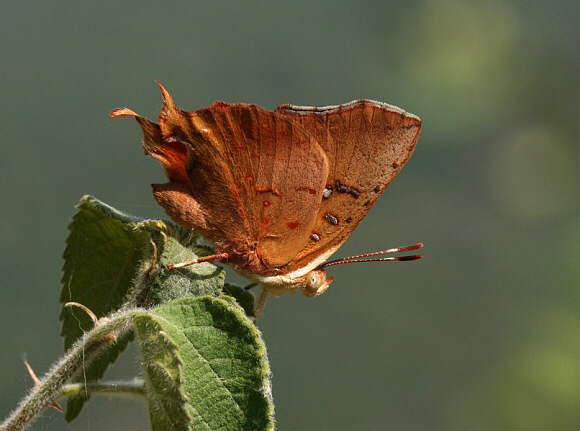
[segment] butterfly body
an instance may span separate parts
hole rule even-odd
[[[285,272],[283,268],[278,268],[281,274],[275,275],[265,275],[255,271],[246,271],[241,267],[233,265],[233,268],[241,275],[261,285],[265,290],[274,295],[279,295],[293,292],[299,290],[306,296],[311,297],[318,296],[324,292],[333,280],[333,277],[327,277],[324,269],[318,268],[328,257],[334,253],[335,249],[331,249],[325,254],[320,256],[305,266],[290,272]]]
[[[152,185],[155,199],[175,221],[196,231],[215,244],[216,252],[228,257],[222,260],[242,275],[262,285],[267,293],[280,294],[300,290],[307,296],[317,296],[325,290],[332,280],[320,266],[344,242],[410,157],[419,138],[421,123],[419,118],[394,106],[368,100],[359,100],[342,105],[319,108],[282,105],[271,111],[252,104],[215,102],[210,107],[188,112],[179,109],[167,91],[161,86],[163,105],[157,124],[126,108],[111,111],[112,116],[133,115],[144,130],[144,152],[160,161],[169,179],[169,183]]]

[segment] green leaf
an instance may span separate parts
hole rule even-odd
[[[63,287],[60,299],[62,303],[73,301],[86,305],[99,319],[123,306],[129,290],[135,286],[135,280],[144,273],[153,254],[152,237],[157,239],[158,247],[162,247],[162,231],[172,232],[171,227],[160,222],[143,220],[120,212],[92,197],[86,196],[81,199],[78,209],[69,228],[70,232],[64,254]],[[64,307],[60,317],[63,322],[62,333],[66,351],[72,344],[94,325],[86,312],[77,307]],[[92,361],[85,369],[82,377],[82,381],[93,381],[101,379],[109,365],[115,361],[132,337],[129,333],[126,337],[117,341],[106,353]],[[74,396],[67,399],[66,421],[72,421],[79,413],[89,396]]]
[[[144,311],[135,311],[133,315],[133,321],[138,342],[139,342],[146,381],[146,388],[150,414],[152,430],[157,431],[188,430],[192,417],[187,407],[187,397],[184,390],[183,373],[183,364],[178,347],[163,330],[163,324],[154,316]]]
[[[124,214],[88,195],[81,199],[78,209],[69,228],[70,232],[65,250],[62,282],[63,288],[60,299],[61,303],[72,301],[80,303],[88,308],[99,318],[119,309],[122,305],[134,281],[144,270],[144,264],[151,260],[154,249],[151,243],[152,234],[147,228],[136,228],[143,220]],[[62,333],[66,351],[84,332],[92,327],[93,323],[87,313],[76,307],[64,307],[60,317],[63,323]]]
[[[188,429],[194,430],[260,430],[273,429],[274,425],[269,366],[265,347],[259,331],[236,303],[211,296],[194,298],[184,298],[167,303],[152,311],[162,331],[167,334],[178,347],[183,364],[184,389],[188,399],[186,407],[193,419]],[[158,423],[155,415],[160,414],[158,408],[150,411],[153,423]],[[169,404],[174,405],[182,398],[174,397]],[[158,388],[163,383],[151,382],[153,388]],[[172,349],[167,348],[167,355],[174,354]],[[153,428],[158,429],[174,429],[170,428]],[[157,393],[156,398],[162,397]]]
[[[255,296],[243,287],[228,283],[225,283],[222,290],[223,293],[230,296],[234,298],[237,302],[245,311],[247,316],[254,317],[255,303]]]

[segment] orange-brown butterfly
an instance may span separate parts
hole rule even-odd
[[[264,288],[256,310],[259,314],[268,294],[281,294],[301,290],[305,296],[318,296],[326,290],[333,278],[326,276],[324,267],[340,263],[382,260],[415,260],[421,255],[369,258],[380,254],[417,249],[423,244],[416,244],[360,255],[324,263],[345,241],[411,156],[419,138],[422,121],[418,117],[392,105],[369,100],[359,100],[341,105],[316,108],[284,104],[272,111],[253,104],[216,102],[209,107],[189,112],[179,109],[166,89],[160,83],[163,105],[157,124],[126,108],[118,108],[111,111],[112,116],[130,115],[135,117],[143,131],[145,152],[161,162],[169,179],[169,183],[152,185],[154,198],[176,222],[199,233],[215,244],[216,254],[171,266],[176,267],[207,260],[220,260]]]

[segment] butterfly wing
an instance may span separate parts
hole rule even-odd
[[[419,118],[391,105],[363,100],[333,107],[315,108],[282,105],[272,112],[255,105],[216,103],[208,108],[186,113],[178,108],[162,85],[163,106],[158,125],[125,108],[114,110],[111,115],[133,115],[140,124],[145,134],[144,145],[146,153],[161,161],[171,182],[153,186],[155,197],[173,219],[186,226],[194,229],[217,244],[218,250],[228,252],[237,266],[254,273],[266,275],[289,272],[307,272],[327,258],[343,243],[410,157],[419,138],[421,122]]]
[[[189,197],[203,214],[204,226],[195,221],[190,227],[199,229],[223,251],[230,253],[234,260],[239,257],[239,264],[259,273],[288,264],[308,242],[316,217],[316,211],[322,199],[322,193],[328,173],[328,159],[315,139],[286,117],[255,105],[217,102],[208,108],[187,112],[178,109],[168,93],[162,88],[164,104],[159,120],[163,146],[182,144],[187,154],[184,168],[188,179],[186,186]],[[259,258],[260,262],[243,262],[250,254]],[[161,196],[157,200],[167,208]],[[168,211],[175,219],[175,212]],[[177,222],[184,219],[178,215]]]
[[[316,139],[328,157],[329,167],[323,198],[319,207],[309,241],[293,260],[292,269],[315,266],[325,260],[346,240],[381,194],[397,175],[413,153],[420,134],[421,122],[419,118],[392,105],[366,100],[361,100],[342,105],[320,108],[301,107],[290,105],[279,106],[275,111],[294,121]]]

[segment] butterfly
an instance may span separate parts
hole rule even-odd
[[[163,103],[157,124],[126,108],[112,109],[111,116],[134,116],[144,132],[145,153],[160,161],[170,182],[152,185],[154,198],[178,224],[193,229],[215,245],[215,254],[172,266],[176,267],[207,260],[220,260],[263,288],[256,311],[259,315],[269,294],[279,295],[300,290],[306,296],[318,296],[327,289],[333,278],[326,276],[325,267],[335,264],[373,260],[416,260],[420,255],[366,259],[370,256],[419,248],[423,244],[415,244],[324,263],[346,240],[412,155],[420,135],[421,119],[393,105],[369,100],[358,100],[337,106],[305,107],[284,104],[271,111],[254,104],[216,102],[208,107],[189,112],[179,109],[166,89],[159,82]]]

